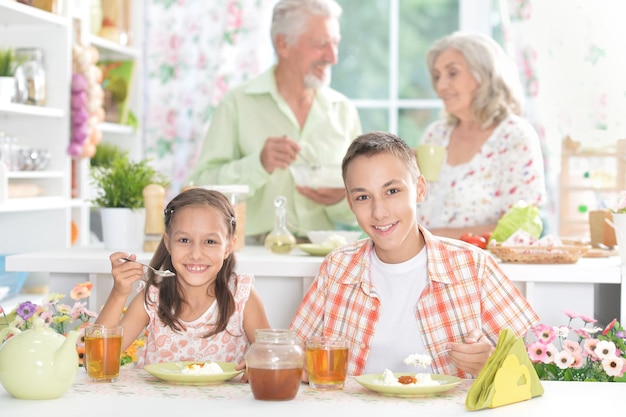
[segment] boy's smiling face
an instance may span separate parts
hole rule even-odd
[[[347,167],[345,178],[348,202],[361,228],[372,238],[378,256],[384,263],[399,263],[411,259],[423,248],[423,239],[418,229],[416,218],[416,204],[424,199],[426,192],[426,185],[423,176],[419,176],[416,182],[404,161],[388,152],[382,152],[377,154],[367,156],[363,155],[355,157]]]

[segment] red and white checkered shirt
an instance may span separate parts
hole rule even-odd
[[[427,253],[428,283],[416,301],[414,313],[428,354],[433,358],[432,367],[434,372],[466,378],[471,376],[458,369],[447,355],[435,355],[450,342],[462,342],[464,337],[473,329],[480,329],[495,346],[500,330],[510,328],[517,336],[521,336],[540,319],[522,294],[512,283],[489,254],[464,242],[436,237],[420,226],[426,245]],[[291,327],[302,340],[311,335],[339,335],[347,339],[350,349],[348,374],[359,375],[363,372],[368,356],[370,344],[378,322],[380,301],[370,279],[369,254],[373,247],[372,240],[366,239],[337,249],[327,256],[320,267],[318,275],[307,292],[292,321]]]

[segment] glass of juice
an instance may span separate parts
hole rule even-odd
[[[331,336],[312,336],[307,339],[305,343],[306,353],[306,362],[309,384],[312,388],[320,390],[329,390],[342,389],[345,383],[348,361],[348,347],[347,342],[344,338]]]
[[[85,328],[85,366],[89,379],[93,382],[114,382],[119,376],[123,330],[121,326],[108,327],[101,325],[90,325]]]

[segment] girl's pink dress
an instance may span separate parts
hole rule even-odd
[[[146,343],[137,364],[138,369],[147,364],[177,361],[206,361],[243,362],[250,343],[243,329],[244,309],[254,282],[254,277],[250,275],[235,275],[236,279],[231,279],[229,287],[234,296],[236,308],[230,319],[226,330],[208,338],[204,337],[214,326],[217,316],[217,300],[212,304],[202,316],[191,322],[183,322],[186,329],[181,332],[177,332],[163,324],[157,315],[159,292],[158,288],[153,286],[148,289],[150,302],[144,305],[151,320],[146,328],[148,333]]]

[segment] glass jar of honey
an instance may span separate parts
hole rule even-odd
[[[305,360],[305,354],[303,346],[294,331],[285,329],[260,329],[255,331],[255,341],[247,352],[245,360],[249,382],[254,398],[258,400],[273,400],[277,401],[294,399],[299,388]]]

